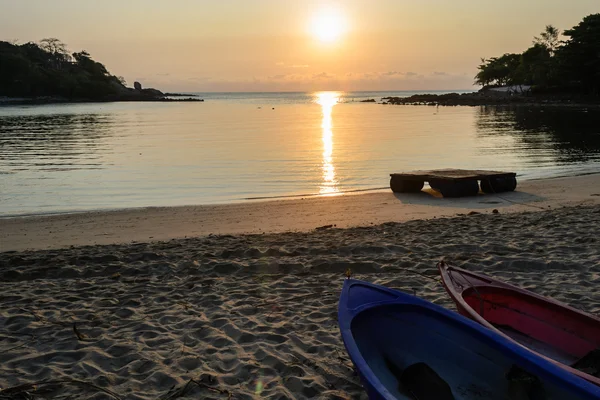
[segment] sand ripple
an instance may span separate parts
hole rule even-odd
[[[257,396],[274,399],[311,398],[366,398],[344,350],[337,326],[337,303],[344,271],[350,267],[356,277],[407,291],[448,307],[453,307],[437,279],[436,262],[444,257],[466,268],[484,272],[593,313],[600,313],[600,252],[597,242],[600,224],[600,207],[580,207],[541,212],[504,215],[480,215],[386,224],[371,227],[269,235],[215,236],[158,243],[83,247],[72,249],[0,253],[0,388],[45,380],[75,379],[88,382],[129,399],[156,399],[178,394],[191,378],[201,385],[189,385],[182,398],[220,398],[253,399]],[[53,386],[51,395],[108,400],[111,396],[88,386],[63,384]]]

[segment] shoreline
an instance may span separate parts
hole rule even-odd
[[[388,222],[405,222],[410,220],[449,217],[471,213],[492,213],[495,208],[500,213],[507,213],[583,205],[600,204],[600,173],[577,176],[534,180],[520,182],[516,191],[494,195],[480,195],[468,198],[445,199],[431,189],[415,194],[395,194],[390,191],[337,196],[253,201],[231,204],[146,208],[21,217],[9,217],[0,219],[0,252],[34,249],[55,249],[73,246],[102,245],[137,242],[141,243],[217,235],[262,234],[294,231],[305,232],[317,229],[340,228],[377,225]]]
[[[484,106],[505,106],[540,107],[548,106],[553,107],[571,107],[600,108],[600,99],[583,97],[577,94],[557,96],[550,95],[546,96],[540,95],[516,95],[510,96],[503,94],[491,94],[478,91],[472,92],[448,92],[440,89],[441,94],[432,94],[430,90],[425,93],[408,95],[403,97],[397,96],[379,97],[379,103],[374,97],[357,101],[359,103],[375,103],[385,105],[415,105],[438,106],[465,106],[469,107]],[[161,96],[147,95],[119,95],[104,99],[88,99],[84,98],[72,99],[50,96],[35,98],[16,98],[0,97],[0,106],[66,104],[121,102],[205,102],[204,98],[199,98],[200,94],[170,93],[165,93]],[[224,92],[228,93],[265,93],[263,92]],[[306,93],[304,92],[265,92],[269,93]],[[379,93],[368,91],[357,91],[365,93]],[[382,93],[389,93],[389,91],[378,91]],[[208,93],[222,93],[220,92],[204,92]]]
[[[204,99],[196,98],[147,98],[142,97],[138,98],[132,98],[110,99],[103,100],[95,99],[84,99],[70,100],[66,99],[62,100],[52,99],[21,99],[13,101],[7,100],[0,101],[0,107],[20,106],[27,105],[44,105],[65,104],[69,104],[114,103],[146,102],[204,102]],[[173,97],[179,97],[178,95]]]
[[[354,189],[342,192],[331,194],[312,193],[263,196],[258,196],[227,200],[222,202],[189,204],[185,204],[169,206],[154,205],[133,207],[117,207],[95,208],[80,210],[62,210],[43,212],[33,212],[29,213],[0,215],[0,221],[3,219],[12,219],[36,217],[54,216],[78,214],[117,212],[171,208],[220,206],[235,205],[282,200],[303,200],[306,198],[320,198],[337,197],[358,195],[372,193],[378,193],[389,192],[390,186],[361,189]],[[550,179],[578,177],[600,174],[600,171],[586,172],[577,171],[579,172],[537,177],[524,177],[517,175],[519,186],[524,182],[531,182]],[[427,186],[424,190],[428,192]]]
[[[312,193],[283,195],[249,197],[212,203],[186,204],[171,206],[149,206],[104,208],[79,210],[53,211],[34,213],[12,214],[0,215],[0,220],[5,219],[13,219],[35,217],[53,216],[77,214],[117,212],[170,208],[193,207],[224,206],[246,204],[282,200],[300,200],[306,198],[319,198],[349,196],[364,194],[368,192],[374,193],[390,191],[389,187],[381,187],[365,189],[359,189],[331,194]],[[582,176],[587,174],[581,174],[576,176]],[[544,178],[535,178],[539,180]]]
[[[406,97],[382,97],[379,104],[388,105],[414,105],[437,106],[466,106],[470,107],[485,106],[495,106],[504,107],[508,106],[531,107],[542,107],[546,106],[555,107],[569,107],[600,108],[600,99],[596,98],[588,98],[577,95],[550,96],[536,95],[518,95],[492,94],[484,92],[473,92],[469,93],[424,94],[418,94]]]

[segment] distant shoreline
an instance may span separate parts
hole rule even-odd
[[[583,107],[600,107],[600,99],[589,99],[568,95],[558,96],[524,95],[505,95],[491,94],[483,92],[473,92],[471,93],[450,93],[438,95],[439,94],[419,94],[406,97],[383,97],[380,104],[389,105],[416,105],[439,106],[511,106],[515,105],[522,106],[560,106]]]
[[[600,99],[590,99],[571,96],[511,95],[492,95],[480,92],[463,93],[451,92],[453,93],[435,94],[427,93],[410,95],[405,97],[397,96],[381,97],[379,102],[372,98],[356,101],[362,103],[376,103],[384,105],[440,106],[524,106],[535,107],[546,106],[600,108]],[[93,103],[136,102],[205,102],[204,98],[199,98],[200,94],[166,93],[155,96],[150,96],[146,94],[133,95],[129,93],[125,95],[112,96],[102,99],[79,98],[71,99],[61,97],[49,96],[32,98],[10,97],[0,97],[0,107],[7,106]]]
[[[176,93],[175,93],[165,93],[164,96],[177,97],[199,97],[199,95],[197,94]]]
[[[50,97],[46,98],[0,98],[0,107],[4,106],[27,105],[38,105],[61,104],[97,103],[131,102],[204,102],[204,99],[194,98],[188,98],[176,99],[164,97],[153,98],[145,97],[110,98],[104,99],[68,99]]]

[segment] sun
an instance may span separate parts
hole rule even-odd
[[[338,41],[345,31],[345,22],[343,16],[335,10],[323,10],[312,19],[310,28],[311,34],[315,36],[320,41],[324,43],[332,43]]]

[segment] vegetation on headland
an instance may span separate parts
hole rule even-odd
[[[48,38],[36,43],[31,42],[19,45],[19,44],[0,41],[0,96],[12,99],[9,103],[30,103],[96,101],[178,101],[166,97],[161,91],[149,88],[144,90],[138,82],[134,88],[128,88],[123,78],[110,74],[103,64],[93,59],[89,53],[85,51],[70,53],[64,43],[54,38]]]
[[[390,97],[381,99],[391,104],[479,105],[484,104],[531,103],[600,103],[600,14],[593,14],[586,17],[576,26],[563,32],[566,40],[559,40],[560,33],[558,29],[551,25],[546,26],[545,30],[533,40],[532,46],[521,53],[508,53],[501,56],[484,59],[478,67],[479,71],[475,77],[475,83],[484,87],[476,93],[433,95],[418,95],[405,98]],[[497,90],[503,87],[507,90]]]

